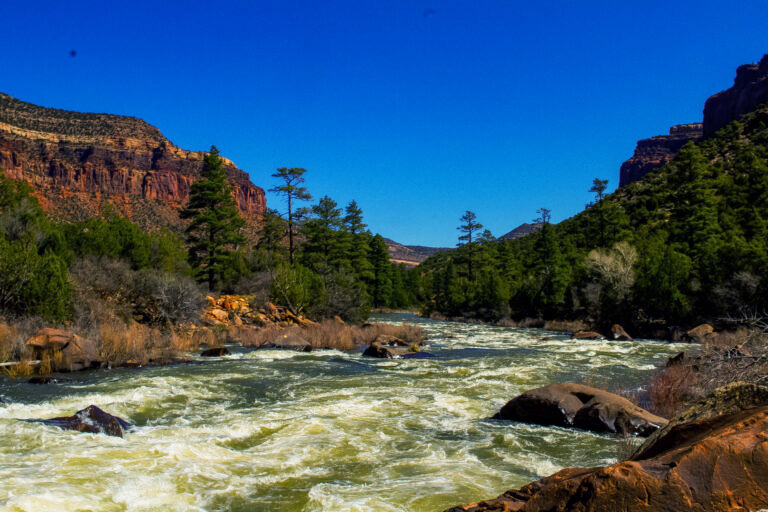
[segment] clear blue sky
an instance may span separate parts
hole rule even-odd
[[[214,144],[266,190],[274,184],[270,174],[281,165],[307,167],[307,186],[316,198],[327,194],[342,204],[356,198],[371,229],[403,243],[451,246],[456,242],[458,218],[468,208],[497,236],[534,217],[537,207],[549,207],[556,222],[577,213],[591,197],[587,191],[594,176],[608,179],[616,187],[620,163],[632,154],[636,140],[666,132],[669,125],[700,120],[704,99],[731,85],[737,65],[757,61],[768,50],[767,1],[686,1],[374,1],[356,0],[232,2],[159,1],[145,2],[1,0],[0,90],[32,103],[68,109],[132,115],[144,118],[184,149],[204,150]],[[277,198],[268,194],[268,205],[278,206]]]

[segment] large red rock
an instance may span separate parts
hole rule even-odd
[[[497,498],[451,508],[447,512],[669,512],[689,511],[694,512],[758,511],[768,507],[768,388],[747,384],[735,384],[716,392],[673,420],[649,438],[629,460],[605,467],[587,468],[568,468],[516,490],[507,491]]]
[[[204,153],[183,150],[175,146],[156,128],[137,118],[105,114],[90,114],[43,108],[0,93],[0,166],[8,177],[26,181],[33,186],[43,208],[55,217],[71,220],[79,220],[100,214],[105,203],[113,204],[130,219],[146,228],[167,227],[178,230],[185,225],[178,215],[180,208],[187,202],[191,183],[200,178]],[[246,220],[255,221],[264,213],[266,206],[264,191],[252,183],[246,173],[236,167],[231,161],[224,159],[224,166],[239,208]]]
[[[598,432],[624,434],[649,435],[661,426],[665,425],[667,420],[641,408],[621,396],[596,388],[574,383],[553,384],[527,391],[506,403],[493,418],[549,426],[573,427]]]

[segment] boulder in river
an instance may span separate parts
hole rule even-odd
[[[77,412],[72,416],[38,420],[28,420],[58,427],[67,430],[73,430],[86,433],[102,433],[108,435],[119,437],[123,437],[124,431],[131,428],[131,424],[120,418],[107,413],[94,405],[91,405],[86,408]]]
[[[27,382],[30,384],[42,385],[51,384],[57,384],[70,381],[70,379],[62,378],[58,377],[42,376],[36,376],[30,378]]]
[[[633,339],[626,331],[622,326],[618,324],[614,324],[611,328],[611,333],[614,340],[623,341],[633,341]]]
[[[553,384],[528,391],[509,401],[493,418],[549,426],[573,427],[600,433],[611,433],[647,436],[667,423],[666,419],[655,415],[635,405],[623,397],[595,388],[573,383]]]
[[[600,512],[759,511],[768,507],[768,388],[744,383],[737,383],[718,390],[669,422],[666,426],[655,432],[628,460],[604,467],[586,468],[568,468],[516,490],[511,490],[494,499],[451,508],[445,512],[522,512],[567,511]]]
[[[605,339],[603,335],[597,332],[591,331],[577,331],[572,334],[572,339],[585,340],[598,340]]]
[[[418,358],[431,357],[431,354],[419,352],[418,347],[418,343],[411,344],[401,339],[391,335],[381,334],[374,339],[363,353],[364,356],[382,358]]]
[[[210,348],[203,351],[199,354],[203,357],[220,357],[232,354],[226,347],[213,347],[215,348]]]

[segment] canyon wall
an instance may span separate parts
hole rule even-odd
[[[758,63],[743,65],[737,68],[736,77],[731,88],[716,94],[706,100],[703,112],[703,123],[695,123],[672,126],[669,134],[652,137],[638,141],[633,157],[622,164],[620,171],[620,187],[639,180],[652,171],[661,167],[673,158],[685,143],[713,136],[715,132],[742,115],[753,111],[762,104],[768,103],[768,53]]]
[[[24,180],[32,185],[45,210],[56,219],[79,220],[99,214],[107,203],[146,229],[165,227],[179,231],[185,223],[179,218],[179,211],[187,201],[191,184],[201,177],[204,153],[180,149],[167,140],[157,129],[140,119],[106,114],[89,114],[39,107],[0,93],[0,166],[8,177]],[[253,227],[266,208],[264,191],[252,183],[248,175],[225,158],[224,165],[240,211]]]

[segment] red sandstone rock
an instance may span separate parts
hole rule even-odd
[[[703,132],[703,126],[700,122],[673,126],[669,129],[669,135],[661,135],[638,141],[633,157],[623,163],[620,169],[620,177],[619,186],[621,187],[641,179],[650,172],[661,167],[671,160],[687,142],[701,139]]]
[[[184,225],[177,213],[187,200],[191,183],[200,178],[204,153],[181,150],[163,137],[160,131],[140,119],[102,114],[89,114],[46,109],[0,94],[0,166],[8,177],[26,181],[33,186],[43,208],[55,217],[78,220],[99,214],[105,204],[113,204],[130,219],[146,228],[167,227],[178,230]],[[266,206],[264,191],[250,182],[248,175],[224,158],[224,165],[239,208],[246,220],[255,221],[264,213]]]
[[[507,491],[497,498],[452,508],[445,512],[669,512],[691,511],[696,512],[757,511],[768,507],[768,388],[745,384],[736,384],[720,390],[676,418],[649,438],[628,461],[598,468],[568,468],[516,490]]]

